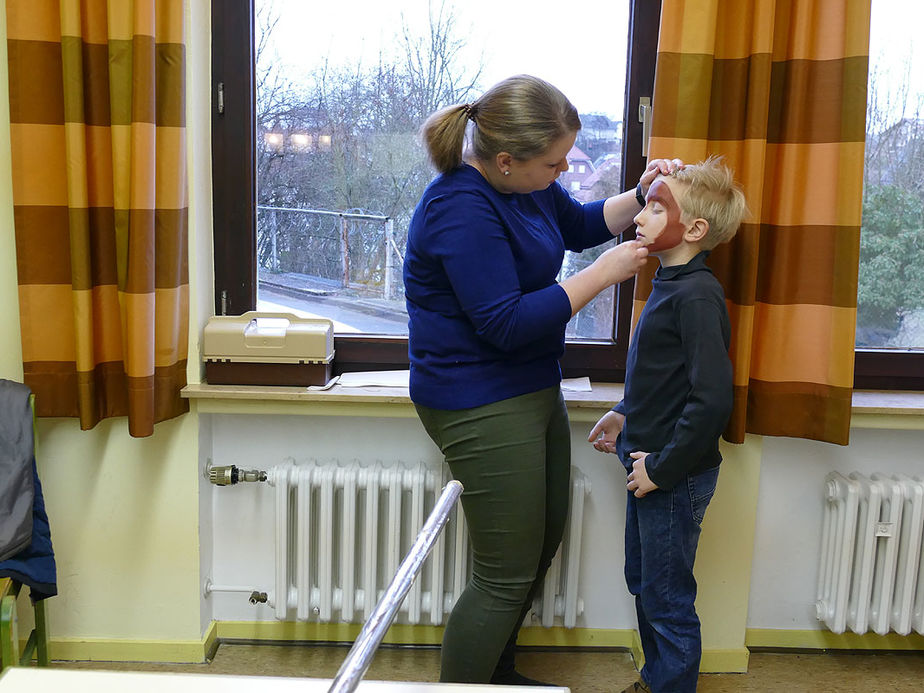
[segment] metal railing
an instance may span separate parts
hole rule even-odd
[[[350,693],[355,690],[372,661],[376,650],[395,617],[400,606],[444,526],[452,509],[463,490],[462,484],[454,479],[447,484],[414,543],[385,592],[374,608],[329,688],[327,693]]]
[[[332,265],[323,274],[332,279],[337,279],[343,287],[349,287],[352,282],[351,258],[354,248],[355,234],[351,234],[351,226],[362,221],[381,226],[381,239],[374,242],[367,234],[361,235],[362,246],[372,243],[372,247],[359,250],[359,255],[369,261],[368,253],[380,258],[384,255],[384,267],[380,267],[383,283],[383,294],[385,298],[393,298],[395,293],[395,277],[399,279],[403,257],[395,238],[394,218],[382,215],[313,209],[258,205],[257,209],[261,217],[258,230],[258,242],[261,265],[274,272],[293,271],[314,274],[293,266],[291,260],[281,262],[281,255],[291,255],[307,237],[312,237],[333,253],[328,262],[337,262],[336,270]],[[323,230],[318,228],[311,231],[297,222],[284,224],[276,218],[281,214],[302,218],[311,217],[330,219],[331,225]],[[316,261],[318,253],[312,251],[311,255]]]

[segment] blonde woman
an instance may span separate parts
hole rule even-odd
[[[443,453],[452,473],[465,487],[461,503],[470,532],[473,552],[473,576],[450,615],[442,645],[441,681],[530,685],[539,683],[514,671],[514,654],[518,630],[561,540],[567,513],[570,467],[570,426],[560,391],[560,364],[567,322],[599,292],[634,275],[646,260],[647,250],[637,241],[614,246],[578,274],[557,282],[565,250],[580,251],[612,240],[628,226],[640,207],[639,198],[658,173],[670,173],[680,162],[662,160],[651,162],[635,190],[593,203],[579,204],[556,182],[581,125],[576,109],[559,90],[541,79],[523,74],[501,81],[472,103],[450,106],[431,115],[421,132],[438,175],[424,192],[410,224],[404,276],[409,322],[410,393],[425,429]]]

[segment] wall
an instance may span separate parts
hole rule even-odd
[[[825,475],[833,470],[845,474],[855,471],[868,475],[875,472],[902,473],[920,478],[924,469],[924,431],[861,429],[851,430],[851,444],[846,448],[822,443],[784,438],[767,438],[764,443],[755,543],[754,571],[749,608],[749,627],[763,629],[804,630],[819,628],[814,609],[821,530]]]
[[[395,412],[394,418],[263,415],[256,405],[252,415],[202,414],[200,420],[211,420],[213,464],[266,469],[291,457],[297,462],[329,459],[440,464],[441,456],[415,417]],[[635,607],[623,581],[623,535],[625,504],[625,473],[612,456],[599,454],[585,441],[589,429],[600,412],[582,412],[572,416],[572,462],[587,476],[592,493],[585,498],[584,547],[580,595],[586,607],[575,631],[535,629],[526,633],[521,643],[550,645],[634,647]],[[761,439],[751,437],[745,446],[725,446],[726,466],[706,521],[697,573],[702,585],[698,607],[704,615],[704,643],[709,652],[706,665],[716,670],[745,670],[748,657],[744,644]],[[249,586],[266,592],[273,589],[273,489],[266,483],[213,488],[213,519],[214,559],[209,577],[217,584]],[[306,626],[294,630],[273,622],[273,610],[265,605],[252,606],[242,593],[217,593],[212,596],[214,618],[220,622],[262,622],[263,637],[283,638],[282,634],[329,639],[331,630]],[[423,630],[407,636],[411,642],[439,642],[440,633]],[[232,637],[258,637],[257,631],[241,626]]]
[[[244,416],[229,415],[213,417],[213,463],[265,469],[290,457],[299,462],[329,459],[417,463],[438,467],[442,458],[417,419],[371,419],[339,417]],[[575,425],[573,445],[577,452],[574,461],[590,480],[591,494],[585,498],[587,562],[582,566],[585,588],[581,595],[590,606],[581,623],[587,628],[628,628],[635,611],[625,596],[621,576],[622,538],[617,529],[621,526],[625,503],[617,470],[611,465],[613,458],[582,449],[583,426]],[[251,584],[269,590],[273,583],[273,489],[267,484],[244,484],[214,489],[214,531],[215,551],[212,580],[222,584]],[[272,610],[265,606],[252,607],[244,594],[215,594],[215,613],[217,620],[273,620]],[[612,576],[612,581],[596,579],[603,576]]]
[[[177,661],[201,661],[212,619],[249,620],[266,616],[226,597],[204,599],[201,586],[205,575],[232,581],[233,552],[249,556],[228,529],[254,518],[259,525],[266,502],[245,500],[246,488],[217,489],[202,482],[206,463],[274,464],[286,455],[436,459],[435,450],[414,418],[197,414],[197,403],[191,413],[160,425],[149,439],[131,439],[123,419],[105,421],[91,431],[80,431],[74,420],[44,419],[39,422],[39,469],[52,526],[61,594],[48,603],[53,657]],[[716,662],[740,666],[747,630],[778,633],[749,644],[786,645],[789,631],[821,632],[811,617],[821,518],[821,478],[828,469],[921,472],[924,429],[920,416],[885,422],[903,430],[855,429],[849,448],[802,441],[751,437],[743,446],[725,446],[726,461],[715,500],[708,513],[697,568],[705,646]],[[624,587],[621,570],[622,480],[604,456],[591,452],[584,439],[589,423],[573,424],[575,463],[591,478],[592,492],[587,502],[586,563],[584,567],[585,635],[606,645],[606,633],[634,628],[631,604]],[[209,145],[209,2],[188,3],[188,49],[191,313],[189,382],[199,382],[198,337],[212,305]],[[22,379],[10,172],[7,71],[0,68],[0,316],[0,377]],[[5,15],[0,15],[0,64],[6,65]]]
[[[922,474],[924,430],[883,430],[874,426],[922,428],[921,416],[859,415],[848,447],[810,441],[749,436],[744,445],[723,445],[724,464],[717,491],[706,517],[696,569],[700,590],[697,606],[703,622],[704,666],[712,670],[736,670],[747,666],[746,646],[795,647],[921,648],[921,638],[864,636],[864,640],[831,636],[815,618],[814,609],[825,475],[831,470]],[[200,417],[211,421],[214,464],[266,469],[290,457],[301,463],[311,458],[439,464],[440,455],[415,418],[259,415],[257,408],[253,415],[211,414]],[[595,453],[585,441],[590,423],[572,420],[573,463],[588,477],[592,491],[585,501],[584,556],[580,594],[586,609],[572,633],[527,633],[526,643],[632,647],[630,632],[635,627],[634,607],[623,582],[624,473],[606,456]],[[263,483],[212,489],[215,553],[209,576],[219,584],[251,585],[268,591],[273,587],[272,489]],[[214,594],[214,617],[220,622],[273,622],[272,609],[250,605],[245,594]],[[325,632],[304,628],[302,634]]]
[[[203,633],[208,621],[200,610],[198,461],[199,425],[194,412],[157,425],[153,437],[131,439],[124,419],[106,420],[90,431],[81,431],[73,419],[40,419],[38,425],[38,469],[49,516],[58,572],[59,595],[47,603],[53,658],[200,661],[203,653]],[[191,100],[188,116],[191,166],[190,263],[193,325],[201,324],[211,304],[210,194],[208,117],[209,3],[192,3],[186,18],[192,39],[188,51]],[[14,244],[12,194],[10,182],[9,116],[5,13],[0,13],[0,176],[0,325],[0,377],[21,380],[22,372]],[[198,329],[190,329],[191,381],[198,381]],[[27,610],[19,609],[25,625],[31,620]]]

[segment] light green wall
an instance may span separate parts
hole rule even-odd
[[[39,420],[40,470],[50,517],[58,567],[60,596],[48,603],[53,656],[68,658],[159,659],[196,660],[200,651],[205,625],[200,621],[199,486],[199,420],[194,413],[157,425],[152,438],[131,439],[123,419],[105,421],[89,432],[79,431],[75,420]],[[721,494],[711,509],[701,551],[705,559],[715,553],[717,559],[699,561],[705,647],[720,653],[729,652],[736,663],[742,662],[751,557],[760,442],[752,442],[729,453],[742,459],[736,473],[723,475],[722,486],[735,486],[738,491]],[[187,16],[190,39],[188,50],[191,279],[190,382],[198,382],[198,335],[211,310],[211,233],[208,117],[209,3],[192,3]],[[0,377],[22,378],[12,214],[12,194],[8,181],[0,190],[0,320],[15,329],[0,330]],[[0,84],[0,171],[6,174],[10,168],[7,73],[3,68]],[[728,543],[716,529],[737,526],[735,561],[728,562]],[[2,64],[6,65],[5,16],[0,41]]]
[[[22,381],[22,363],[21,338],[19,325],[17,278],[13,224],[12,187],[10,171],[10,144],[6,25],[5,11],[0,18],[0,82],[0,326],[0,378]]]
[[[80,431],[75,419],[40,419],[38,425],[38,467],[51,527],[57,565],[59,596],[47,602],[53,656],[100,658],[102,651],[112,652],[114,658],[145,659],[144,653],[174,652],[176,659],[201,660],[203,628],[200,622],[198,420],[193,413],[157,425],[153,436],[141,440],[129,437],[125,418],[104,421],[90,431]],[[0,17],[0,234],[0,377],[22,380],[22,371],[13,223],[5,12]],[[196,6],[186,18],[194,38],[188,52],[196,66],[208,65],[208,3],[192,3]],[[202,224],[202,210],[210,198],[207,168],[202,176],[197,169],[190,178],[197,211],[190,225]],[[191,108],[199,113],[196,123],[208,120],[208,89]],[[209,140],[205,132],[205,145],[190,146],[190,159],[198,165]],[[191,249],[191,275],[202,261],[197,245]],[[202,300],[193,300],[194,325],[200,321]],[[209,229],[191,228],[191,237],[210,237]],[[31,616],[20,608],[21,617],[27,626]],[[104,649],[94,648],[94,642],[109,643]],[[197,352],[193,351],[192,364],[198,364]],[[124,641],[127,649],[112,646]],[[198,365],[191,375],[198,380]],[[193,296],[203,293],[192,286]]]
[[[200,500],[200,466],[209,454],[209,416],[200,418],[194,412],[156,426],[152,437],[135,440],[128,435],[124,419],[109,420],[84,433],[71,419],[44,419],[39,421],[39,471],[50,518],[57,561],[60,596],[48,602],[53,657],[181,661],[201,660],[209,614],[201,599],[200,561],[208,566],[209,509],[207,488]],[[707,516],[697,566],[701,590],[698,605],[703,623],[704,669],[733,670],[746,665],[745,638],[762,445],[759,437],[750,436],[744,446],[727,446],[719,490]],[[190,190],[190,382],[199,382],[198,339],[212,306],[209,102],[209,2],[188,2],[187,11],[188,111]],[[22,375],[10,175],[9,126],[5,14],[0,14],[0,325],[0,377],[20,380]],[[203,545],[199,537],[200,522],[203,528]]]

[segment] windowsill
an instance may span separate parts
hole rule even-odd
[[[378,416],[386,418],[410,418],[417,416],[407,390],[402,387],[342,387],[336,384],[326,391],[311,391],[304,387],[212,385],[205,383],[187,385],[180,394],[196,402],[196,410],[201,413],[358,416]],[[924,392],[882,391],[863,390],[853,392],[853,428],[924,429]],[[591,392],[563,391],[571,421],[595,422],[602,413],[622,397],[623,387],[622,383],[593,383]]]
[[[297,386],[256,386],[212,385],[203,383],[187,385],[181,392],[182,397],[196,401],[196,410],[201,413],[323,415],[348,416],[377,416],[395,418],[411,418],[417,416],[406,387],[343,387],[337,384],[327,390],[319,391]],[[623,387],[621,383],[593,383],[591,392],[563,391],[571,421],[596,421],[604,410],[609,408],[622,397]]]

